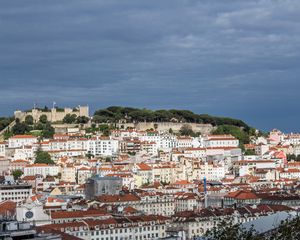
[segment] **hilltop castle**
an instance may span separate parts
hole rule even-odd
[[[74,114],[77,116],[82,116],[89,117],[89,107],[87,106],[78,106],[80,107],[72,108],[68,108],[60,109],[54,108],[47,110],[49,109],[37,109],[35,108],[29,111],[24,112],[20,111],[19,110],[14,112],[14,115],[16,119],[24,120],[26,116],[30,115],[32,116],[34,121],[37,122],[42,115],[46,115],[49,122],[50,121],[51,122],[62,121],[67,114]]]

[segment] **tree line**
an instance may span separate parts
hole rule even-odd
[[[53,137],[54,132],[55,132],[53,127],[52,127],[50,122],[48,120],[46,115],[41,115],[38,122],[34,122],[33,118],[31,115],[27,115],[22,123],[17,117],[15,125],[10,129],[10,130],[5,133],[5,138],[9,138],[10,136],[17,135],[28,134],[30,133],[35,134],[44,138],[49,138]]]
[[[269,231],[265,233],[259,233],[252,227],[249,229],[242,228],[239,224],[235,224],[231,221],[222,221],[215,227],[206,233],[203,239],[208,240],[231,240],[235,239],[244,240],[296,240],[300,239],[300,218],[298,215],[297,217],[280,222],[282,223],[278,227]]]
[[[0,131],[1,131],[7,127],[14,119],[13,117],[0,117]]]
[[[219,117],[213,116],[206,114],[197,114],[191,111],[187,110],[178,110],[174,109],[168,110],[151,110],[143,108],[143,109],[115,106],[97,110],[94,115],[93,121],[97,123],[115,123],[121,120],[126,119],[127,122],[178,122],[195,123],[212,124],[213,126],[226,125],[232,125],[243,128],[247,130],[251,128],[246,123],[241,120],[225,117]]]
[[[127,107],[114,106],[103,109],[97,110],[94,115],[92,121],[96,123],[116,123],[123,120],[126,120],[126,122],[170,122],[193,123],[197,123],[210,124],[216,127],[213,133],[216,134],[230,134],[239,139],[242,148],[244,144],[249,143],[250,137],[256,134],[255,129],[251,127],[241,120],[225,117],[219,117],[213,116],[206,114],[197,114],[191,111],[187,110],[178,110],[174,109],[168,110],[154,110],[133,108]],[[198,134],[194,132],[186,127],[180,130],[181,135],[187,135],[194,136]]]

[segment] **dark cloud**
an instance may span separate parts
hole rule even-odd
[[[0,108],[2,116],[11,114],[14,109],[31,107],[34,102],[44,105],[55,101],[60,105],[89,104],[93,109],[117,104],[122,105],[153,108],[186,108],[201,113],[208,113],[242,118],[258,128],[267,129],[276,127],[292,131],[300,130],[297,124],[300,81],[298,81],[300,56],[300,37],[299,20],[300,2],[296,0],[258,0],[254,1],[184,0],[147,1],[141,0],[104,1],[98,0],[46,0],[42,1],[24,0],[20,1],[0,0]]]

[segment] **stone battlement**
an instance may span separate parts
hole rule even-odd
[[[148,129],[155,129],[159,131],[167,131],[171,129],[175,132],[179,131],[183,125],[189,125],[192,129],[192,130],[196,132],[200,132],[202,134],[207,134],[211,133],[214,129],[214,127],[210,124],[189,123],[183,123],[163,122],[140,122],[136,123],[119,123],[115,125],[121,129],[125,129],[129,127],[139,130],[144,131]]]
[[[26,119],[24,118],[29,115],[32,116],[35,122],[39,121],[39,119],[42,115],[46,115],[48,120],[48,121],[53,122],[62,121],[67,114],[75,114],[78,118],[78,116],[82,116],[89,117],[89,107],[87,106],[80,106],[74,109],[70,108],[65,108],[62,110],[58,110],[55,108],[50,109],[49,111],[45,111],[38,109],[31,109],[33,110],[27,112],[17,111],[14,112],[14,116],[22,121]]]

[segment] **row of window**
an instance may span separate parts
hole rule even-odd
[[[0,194],[3,195],[20,195],[27,194],[28,196],[29,192],[30,191],[17,191],[19,192],[11,191],[4,191],[6,192],[1,192]]]
[[[147,233],[149,234],[144,234],[137,236],[133,236],[127,237],[121,236],[99,237],[92,237],[92,239],[97,240],[115,240],[132,239],[138,240],[147,239],[154,239],[159,237],[159,234],[157,233]],[[92,236],[97,236],[99,235],[99,231],[93,231],[91,232],[77,232],[72,235],[74,235],[79,237],[88,236],[89,234]],[[125,230],[127,230],[126,228]],[[164,235],[163,233],[162,235]]]

